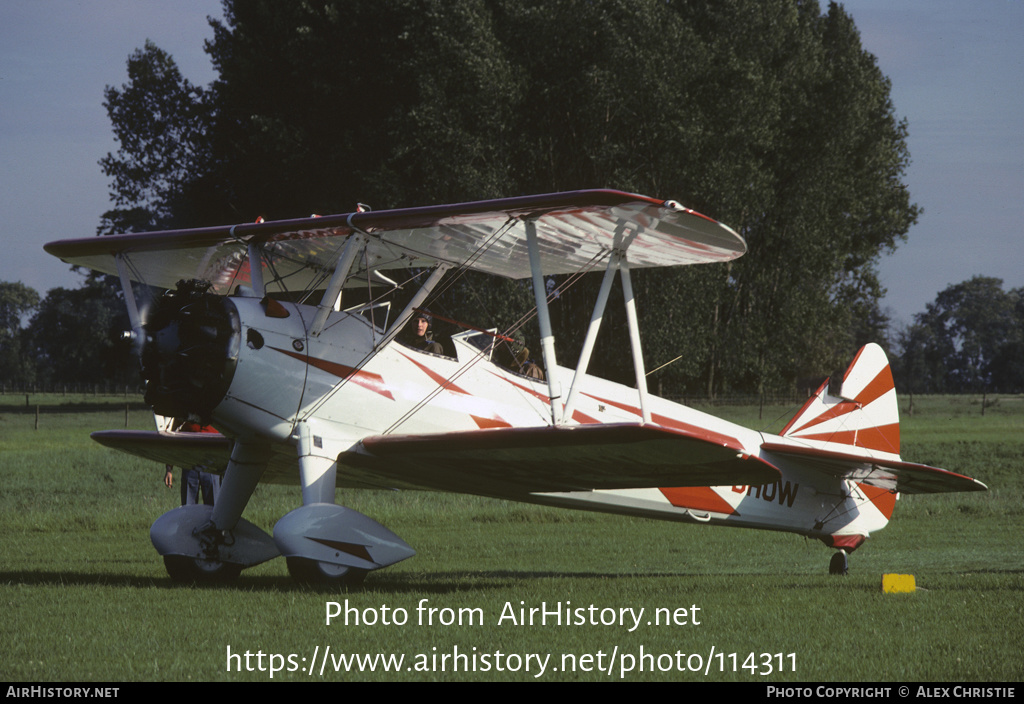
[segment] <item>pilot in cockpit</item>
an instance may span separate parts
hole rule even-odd
[[[507,339],[500,342],[495,354],[495,361],[500,365],[525,376],[540,380],[545,380],[544,371],[530,357],[530,352],[525,343],[525,337],[521,332],[517,331],[512,334],[511,340]]]
[[[443,347],[440,343],[433,340],[432,317],[425,311],[418,311],[408,325],[402,339],[404,343],[412,348],[437,354],[444,354]]]

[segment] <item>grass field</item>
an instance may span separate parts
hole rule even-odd
[[[979,398],[917,398],[913,417],[903,418],[903,458],[976,476],[990,486],[988,493],[902,497],[892,522],[852,556],[850,576],[828,577],[829,548],[789,534],[711,528],[528,506],[455,495],[347,491],[338,500],[384,523],[417,549],[418,556],[370,576],[363,589],[346,593],[296,586],[279,559],[246,571],[234,586],[196,588],[171,583],[147,537],[151,521],[177,504],[178,492],[163,487],[161,467],[104,449],[87,438],[90,430],[125,427],[125,399],[111,396],[108,411],[49,408],[38,416],[8,407],[0,414],[0,588],[2,600],[0,679],[10,681],[259,681],[280,680],[645,680],[779,682],[804,681],[1020,681],[1024,654],[1024,398],[990,398],[983,417]],[[300,501],[297,487],[259,487],[245,516],[266,530]],[[731,407],[710,410],[747,425],[777,431],[796,409]],[[580,609],[585,624],[518,624],[519,608]],[[336,672],[334,657],[380,653],[405,659],[371,661],[376,670]],[[881,575],[888,572],[914,574],[919,590],[914,594],[882,595]],[[153,427],[146,411],[129,410],[129,427]],[[325,612],[332,601],[349,612],[326,623]],[[645,609],[637,625],[626,610]]]

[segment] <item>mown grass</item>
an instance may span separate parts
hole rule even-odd
[[[984,409],[964,398],[917,398],[913,418],[904,413],[903,457],[979,477],[991,487],[986,493],[902,497],[892,523],[851,557],[851,575],[835,579],[826,575],[829,549],[789,534],[711,528],[537,507],[456,495],[423,493],[347,492],[338,500],[381,521],[418,549],[418,556],[370,576],[364,588],[346,593],[295,585],[279,559],[249,570],[232,586],[197,588],[172,584],[147,538],[150,523],[177,503],[177,491],[163,487],[161,467],[101,448],[87,438],[90,430],[124,426],[124,411],[44,414],[36,431],[33,413],[0,413],[0,596],[3,600],[1,678],[12,681],[269,681],[270,654],[294,655],[302,671],[277,671],[273,680],[319,680],[305,672],[315,651],[404,654],[402,672],[337,673],[328,665],[323,680],[532,680],[538,669],[499,672],[492,654],[552,654],[543,680],[820,681],[1013,681],[1021,679],[1024,638],[1024,554],[1019,547],[1024,523],[1020,499],[1024,484],[1024,401],[1004,398]],[[571,607],[646,609],[637,629],[617,625],[516,625],[498,620],[507,604],[517,609],[522,601],[527,608],[571,602]],[[654,659],[655,671],[621,673],[621,659],[610,672],[562,670],[562,657],[590,654],[607,668],[611,653],[637,655],[655,655],[722,653],[706,674],[685,669],[697,660]],[[300,503],[296,487],[260,486],[245,515],[269,532],[279,517]],[[755,427],[778,430],[794,409],[721,408],[712,411]],[[483,672],[437,671],[441,656],[455,650],[468,655],[491,654],[491,669]],[[700,625],[647,625],[653,610],[695,607]],[[324,623],[327,602],[347,602],[377,624]],[[915,594],[883,595],[879,584],[885,572],[913,573],[920,588]],[[425,606],[463,612],[465,623],[419,625],[417,607],[425,599]],[[748,653],[785,653],[785,671],[765,675],[760,656],[742,668]],[[228,647],[234,655],[249,651],[251,671],[228,671]],[[378,623],[384,610],[404,609],[410,620],[402,626]],[[152,428],[147,412],[130,411],[131,427]],[[428,672],[409,671],[425,656]]]

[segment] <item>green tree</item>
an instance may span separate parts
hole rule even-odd
[[[1018,392],[1023,388],[1024,358],[1020,354],[1024,337],[1024,307],[1021,303],[1021,289],[1004,292],[1000,278],[977,276],[966,281],[947,287],[915,319],[911,332],[903,341],[902,375],[909,384],[920,383],[920,391],[953,393],[991,391]]]
[[[916,323],[897,330],[895,341],[900,354],[890,360],[897,392],[901,394],[928,393],[940,393],[946,391],[946,374],[943,357],[935,337],[933,329],[926,325]]]
[[[98,235],[204,225],[223,217],[217,205],[223,201],[223,189],[212,188],[212,153],[206,136],[213,117],[207,92],[183,78],[172,56],[147,40],[144,48],[134,51],[127,61],[128,82],[117,88],[107,85],[104,102],[119,149],[100,160],[101,169],[110,180],[111,209],[102,215]],[[94,273],[89,273],[82,289],[55,289],[49,292],[32,322],[29,336],[37,357],[40,378],[50,382],[115,381],[134,384],[138,380],[137,365],[121,335],[128,325],[118,278]]]
[[[506,14],[500,38],[509,46],[521,44],[525,50],[515,55],[525,78],[520,166],[531,191],[607,185],[646,193],[667,193],[735,227],[747,238],[751,252],[732,266],[638,273],[645,342],[653,365],[681,356],[681,360],[660,373],[662,382],[691,389],[699,378],[708,394],[729,387],[748,390],[792,384],[803,375],[828,372],[850,355],[869,333],[886,325],[876,303],[883,293],[876,275],[877,258],[900,242],[918,215],[901,180],[908,161],[905,124],[895,118],[887,81],[863,47],[851,18],[834,3],[823,16],[816,3],[734,1],[711,4],[691,2],[498,3]],[[598,355],[605,369],[626,369],[607,344]],[[621,330],[624,325],[613,310],[607,326]],[[565,319],[578,323],[588,312],[584,309]],[[875,322],[866,330],[860,324],[867,312]],[[581,287],[590,295],[598,284]]]
[[[121,383],[138,383],[137,363],[133,361],[129,342],[122,337],[129,325],[123,303],[113,291],[100,280],[76,289],[53,288],[48,292],[28,326],[28,351],[37,362],[38,380],[44,383],[70,383],[110,381]]]
[[[227,0],[208,49],[220,77],[206,91],[192,88],[170,69],[130,82],[155,98],[183,129],[183,145],[205,144],[207,155],[145,160],[146,148],[122,149],[125,181],[113,184],[125,207],[142,204],[158,217],[187,219],[202,212],[205,224],[351,210],[358,200],[382,208],[604,186],[675,198],[737,228],[750,244],[748,256],[728,266],[636,273],[648,366],[679,359],[651,377],[665,392],[755,391],[789,387],[804,376],[828,373],[887,324],[878,309],[877,259],[900,243],[918,214],[902,181],[908,161],[905,123],[896,119],[888,81],[862,46],[854,22],[840,5],[793,1],[596,0],[592,1],[454,0],[440,4],[408,0],[325,0],[315,3]],[[525,288],[511,281],[474,294],[475,277],[463,277],[438,301],[453,318],[512,322]],[[578,281],[552,280],[561,294],[552,304],[561,360],[574,360],[600,277],[596,272]],[[628,382],[632,377],[620,305],[610,307],[592,370]],[[110,114],[126,131],[121,145],[130,144],[133,110]],[[153,46],[139,57],[144,65],[168,66]],[[145,189],[166,171],[169,187]],[[176,163],[191,163],[191,177],[172,170]]]
[[[742,3],[725,3],[716,15],[711,31],[724,37],[734,22],[735,59],[722,62],[738,76],[753,76],[749,87],[768,120],[763,120],[765,150],[751,149],[757,155],[755,181],[761,184],[746,203],[749,207],[736,221],[751,247],[748,255],[737,263],[730,288],[723,295],[732,314],[724,323],[728,355],[721,358],[722,372],[734,384],[748,388],[769,386],[774,378],[788,384],[813,372],[827,373],[854,352],[853,323],[857,308],[870,307],[883,294],[874,271],[880,253],[894,249],[918,215],[901,180],[907,162],[906,125],[895,119],[887,82],[871,55],[863,50],[851,18],[833,3],[822,17],[813,3],[767,3],[753,13],[742,12]]]
[[[404,0],[382,3],[369,0],[328,0],[322,3],[228,2],[208,49],[220,76],[211,88],[217,106],[212,133],[221,178],[229,190],[235,212],[281,217],[350,210],[361,200],[381,209],[508,194],[515,184],[501,161],[509,141],[516,83],[500,44],[494,41],[488,4],[482,0],[425,3]]]
[[[39,295],[35,290],[19,282],[0,282],[0,379],[3,383],[20,382],[30,382],[34,380],[34,367],[31,357],[26,354],[24,341],[25,333],[23,322],[35,310],[39,303]]]
[[[1024,393],[1024,286],[1007,292],[1008,297],[1013,309],[1013,322],[1010,333],[992,356],[989,367],[994,385],[1000,391],[1012,393]]]
[[[111,198],[115,207],[103,215],[99,234],[153,230],[191,223],[189,215],[199,210],[200,188],[209,169],[209,150],[205,137],[209,117],[205,92],[182,77],[172,57],[147,40],[145,47],[134,52],[127,61],[128,82],[119,89],[109,86],[105,90],[105,106],[119,144],[118,154],[108,154],[100,162],[103,173],[111,179]]]

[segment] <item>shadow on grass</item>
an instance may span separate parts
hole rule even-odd
[[[681,573],[620,573],[565,571],[497,570],[491,571],[451,571],[404,574],[371,575],[363,585],[344,587],[325,585],[302,585],[287,576],[242,576],[232,581],[216,583],[190,583],[174,582],[169,576],[154,577],[92,572],[62,572],[38,570],[12,571],[0,571],[0,584],[48,586],[97,586],[141,588],[222,590],[268,592],[272,591],[334,594],[344,592],[354,593],[382,591],[390,593],[439,594],[463,592],[469,589],[507,589],[525,581],[555,579],[606,581],[645,578],[694,578],[702,575]]]
[[[384,573],[369,576],[364,584],[357,586],[311,585],[299,584],[288,576],[241,576],[232,581],[216,583],[177,583],[166,575],[157,577],[91,572],[63,572],[36,570],[0,571],[0,584],[50,586],[98,586],[167,589],[198,589],[216,591],[307,593],[328,595],[342,593],[385,592],[391,594],[448,594],[476,590],[506,590],[536,580],[571,580],[591,582],[643,579],[668,579],[701,580],[709,578],[744,579],[767,579],[780,587],[798,588],[812,586],[807,582],[792,583],[792,575],[774,575],[762,573],[734,573],[710,574],[699,572],[612,572],[513,570],[500,570],[416,572],[412,573]],[[939,589],[944,592],[961,588],[973,591],[992,589],[1024,590],[1024,580],[1018,585],[980,585],[972,583],[961,586],[945,584]],[[969,574],[1011,577],[1024,574],[1024,569],[1015,568],[971,570]],[[870,587],[859,580],[828,577],[828,583],[875,590],[873,579]],[[821,575],[809,575],[805,578],[815,582]]]

